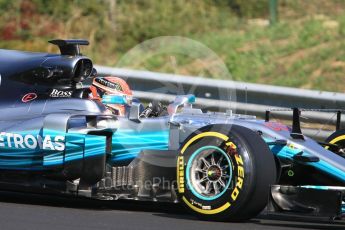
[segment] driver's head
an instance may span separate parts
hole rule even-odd
[[[98,77],[94,78],[91,88],[92,99],[98,100],[102,102],[107,108],[109,110],[115,115],[124,116],[126,112],[126,107],[130,106],[132,102],[132,92],[127,83],[122,79],[117,77],[112,76],[108,76],[104,77]]]

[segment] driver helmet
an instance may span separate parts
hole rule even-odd
[[[126,108],[131,107],[133,97],[132,92],[127,83],[123,79],[113,76],[108,76],[104,77],[98,77],[94,78],[92,85],[90,88],[91,92],[90,99],[98,100],[103,103],[110,112],[115,115],[124,116],[126,113]]]

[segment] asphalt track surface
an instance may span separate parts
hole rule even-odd
[[[17,194],[4,192],[0,192],[0,230],[61,230],[65,229],[78,230],[93,230],[124,229],[153,230],[157,229],[162,230],[180,230],[187,229],[200,230],[204,229],[211,230],[233,230],[262,229],[266,230],[275,229],[325,229],[329,230],[340,229],[345,229],[345,221],[338,221],[331,223],[327,221],[320,221],[280,217],[269,217],[263,214],[256,218],[245,223],[222,223],[201,221],[197,220],[178,205],[172,204],[163,204],[136,202],[117,202],[93,201],[82,199],[61,198],[52,196],[32,195]]]

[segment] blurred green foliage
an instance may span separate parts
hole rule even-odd
[[[227,0],[228,4],[233,11],[240,17],[254,18],[261,17],[267,17],[269,9],[268,6],[268,1],[270,0]]]
[[[17,22],[16,32],[20,33],[27,28],[19,23],[22,21],[27,21],[31,22],[30,31],[31,38],[38,35],[44,35],[51,36],[59,33],[56,30],[54,34],[41,32],[39,23],[51,21],[51,28],[58,25],[69,26],[70,23],[75,23],[70,27],[82,27],[85,35],[95,29],[94,35],[97,41],[103,40],[104,36],[110,36],[119,44],[116,48],[120,51],[124,51],[138,43],[154,37],[165,35],[178,35],[187,36],[191,34],[211,33],[216,31],[235,27],[238,22],[236,15],[241,17],[266,16],[266,12],[267,4],[266,0],[178,0],[171,1],[169,0],[160,1],[154,0],[56,0],[52,1],[42,0],[0,0],[0,12],[3,18],[7,17],[11,21]],[[78,30],[66,31],[70,34],[74,34],[78,35]],[[21,39],[31,39],[25,36]],[[93,27],[89,26],[84,27],[85,23]],[[89,27],[91,31],[86,31]]]

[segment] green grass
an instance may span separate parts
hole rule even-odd
[[[225,63],[231,73],[234,80],[278,85],[332,91],[345,91],[345,64],[344,60],[345,54],[344,45],[345,47],[344,33],[344,16],[339,16],[334,18],[325,20],[321,20],[310,18],[305,18],[302,20],[282,21],[278,24],[272,27],[261,27],[249,25],[244,23],[235,30],[222,31],[189,36],[191,38],[204,44],[217,53]],[[169,58],[165,55],[155,56],[147,60],[139,66],[131,66],[129,63],[128,67],[141,68],[155,71],[195,75],[206,74],[202,70],[204,67],[202,63],[199,66],[184,56],[173,54],[176,60],[177,66],[171,66]],[[335,28],[327,28],[323,25],[330,20],[338,22],[339,26]],[[206,76],[216,78],[224,78],[221,76]]]
[[[260,27],[243,24],[240,30],[222,31],[215,33],[209,33],[196,36],[190,35],[191,38],[201,42],[216,52],[223,60],[231,73],[234,80],[278,85],[332,91],[345,91],[345,61],[344,63],[345,51],[344,49],[345,43],[343,32],[345,25],[340,23],[338,28],[325,28],[324,24],[325,20],[317,20],[310,18],[305,19],[293,21],[284,21],[273,27]],[[174,56],[179,64],[174,69],[169,63],[170,59],[163,55],[153,57],[142,64],[142,68],[154,71],[198,75],[202,72],[203,65],[197,66],[193,64],[193,60],[177,55]],[[342,23],[342,17],[331,19]],[[222,78],[222,76],[207,76],[215,78]],[[187,68],[192,65],[195,68]],[[135,66],[137,69],[141,66]]]
[[[344,48],[345,42],[344,37],[341,32],[344,25],[340,25],[339,28],[326,29],[322,26],[323,21],[309,19],[301,22],[284,22],[272,28],[253,28],[249,26],[245,26],[245,33],[240,33],[233,31],[230,36],[226,34],[207,35],[199,39],[206,44],[212,49],[221,54],[226,51],[224,59],[235,80],[264,83],[278,85],[337,91],[344,91],[345,85],[340,83],[345,82],[345,62],[343,61],[345,54]],[[336,68],[332,67],[337,60]],[[340,79],[342,74],[344,80]],[[342,19],[334,19],[339,21]]]
[[[210,48],[225,64],[234,80],[321,90],[345,92],[345,0],[314,0],[312,5],[309,1],[293,0],[279,0],[279,10],[280,22],[273,26],[261,26],[250,23],[251,19],[259,17],[268,19],[267,0],[234,0],[230,2],[218,0],[177,0],[173,1],[139,0],[118,0],[115,8],[111,8],[108,0],[73,0],[69,1],[57,0],[53,7],[45,1],[41,0],[10,1],[0,0],[0,32],[0,47],[4,48],[37,51],[59,52],[55,47],[47,45],[46,41],[53,38],[85,38],[91,40],[91,45],[83,49],[83,53],[91,57],[96,64],[118,66],[119,62],[132,47],[149,39],[161,36],[183,36],[201,43]],[[198,58],[193,57],[193,51],[188,47],[179,48],[178,44],[172,45],[160,44],[162,53],[157,54],[157,50],[150,49],[137,53],[131,59],[121,63],[121,67],[190,75],[200,75],[213,78],[229,78],[217,70],[217,64],[211,55],[199,54]],[[5,38],[6,33],[10,35],[10,39]],[[236,10],[236,4],[240,7],[240,11]],[[337,25],[332,27],[332,23]]]

